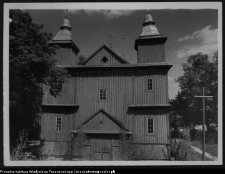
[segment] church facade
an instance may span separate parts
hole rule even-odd
[[[60,94],[55,97],[50,94],[48,85],[43,87],[44,94],[42,104],[43,109],[41,127],[41,136],[45,141],[46,148],[51,152],[50,156],[61,157],[72,154],[73,146],[71,137],[84,137],[84,143],[82,144],[83,139],[78,139],[82,145],[82,152],[77,156],[81,160],[122,160],[127,159],[121,151],[123,145],[121,136],[126,140],[132,137],[132,141],[130,146],[135,145],[136,149],[143,152],[143,158],[162,159],[164,158],[162,149],[168,144],[169,130],[169,109],[170,107],[168,99],[168,72],[172,65],[166,63],[165,48],[166,37],[159,33],[151,16],[148,11],[144,19],[142,33],[136,41],[134,48],[137,52],[138,64],[131,64],[111,48],[106,45],[101,46],[80,65],[77,64],[78,61],[79,49],[72,39],[71,29],[69,20],[65,18],[61,27],[57,35],[47,44],[56,44],[60,46],[56,51],[55,57],[57,60],[57,65],[67,69],[70,75],[68,82],[59,85]],[[151,152],[155,154],[151,157],[147,154]],[[136,150],[129,150],[131,154]],[[58,145],[56,151],[56,142]],[[77,148],[79,143],[77,141]],[[126,149],[130,148],[125,146]]]

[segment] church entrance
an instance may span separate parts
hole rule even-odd
[[[113,137],[108,135],[92,135],[91,140],[91,151],[92,155],[91,160],[97,160],[104,161],[108,161],[113,159],[112,150]]]

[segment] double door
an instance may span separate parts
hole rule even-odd
[[[91,159],[94,160],[104,161],[108,161],[113,159],[112,148],[113,138],[111,136],[105,135],[96,135],[91,138],[91,157],[92,155]]]

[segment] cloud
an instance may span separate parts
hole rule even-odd
[[[86,10],[88,9],[83,9],[81,10],[68,10],[68,12],[72,14],[79,13],[82,11],[84,11],[87,15],[100,14],[104,15],[105,17],[110,19],[122,16],[127,16],[135,12],[133,11],[135,10],[108,10],[94,9]]]
[[[192,35],[188,35],[178,39],[178,42],[185,42],[190,41],[188,42],[192,44],[187,44],[183,45],[183,47],[176,52],[177,56],[177,58],[182,58],[187,57],[191,55],[193,55],[199,52],[200,52],[204,54],[208,54],[211,58],[213,54],[218,48],[218,29],[211,29],[211,26],[208,26],[204,28],[205,29],[195,31]]]
[[[173,78],[169,76],[168,77],[169,94],[169,98],[171,99],[174,99],[177,94],[177,93],[180,89],[178,85],[178,83],[175,83],[174,78]]]

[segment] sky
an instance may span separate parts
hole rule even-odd
[[[163,36],[168,37],[166,44],[166,61],[174,66],[168,71],[169,89],[169,98],[173,99],[176,95],[179,89],[179,85],[173,81],[183,74],[182,63],[186,63],[189,56],[201,52],[208,55],[210,59],[212,59],[212,55],[218,48],[218,22],[220,22],[218,16],[218,10],[212,6],[208,5],[208,8],[204,8],[200,9],[196,8],[196,3],[181,4],[177,9],[169,9],[170,3],[168,7],[165,4],[147,3],[135,6],[131,3],[126,6],[122,6],[122,4],[117,3],[117,6],[112,6],[108,3],[95,4],[91,6],[87,3],[82,5],[74,3],[74,4],[65,6],[55,5],[43,7],[39,5],[25,6],[20,5],[15,7],[29,12],[32,18],[34,23],[45,25],[43,31],[52,33],[54,37],[57,33],[66,15],[69,19],[72,30],[73,40],[80,50],[80,53],[86,57],[90,55],[103,44],[109,45],[111,41],[112,45],[112,49],[114,50],[124,57],[129,63],[137,63],[137,53],[134,48],[134,43],[141,33],[143,26],[142,26],[147,10],[149,10],[152,17],[158,30]],[[66,9],[68,9],[68,14],[66,14]],[[112,38],[109,37],[111,32]]]

